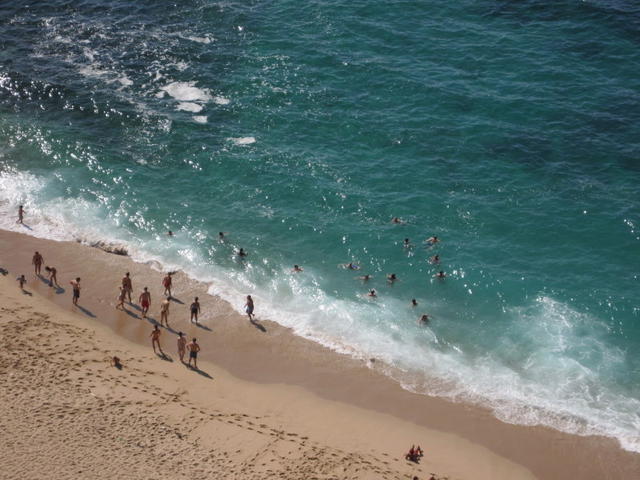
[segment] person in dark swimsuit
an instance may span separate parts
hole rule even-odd
[[[189,358],[188,365],[191,366],[191,363],[192,359],[194,363],[193,367],[197,369],[197,357],[199,350],[200,352],[200,347],[197,343],[196,338],[193,338],[193,341],[188,345],[189,353]]]
[[[198,322],[198,315],[200,312],[200,305],[198,299],[198,297],[195,297],[194,302],[191,304],[190,309],[190,322],[194,322],[194,318],[196,325]]]

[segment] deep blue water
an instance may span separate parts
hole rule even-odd
[[[384,1],[234,2],[58,1],[0,3],[0,201],[2,228],[13,229],[16,205],[24,203],[33,235],[124,243],[139,262],[154,259],[189,272],[240,309],[247,292],[256,297],[258,315],[290,326],[298,333],[350,354],[386,360],[394,377],[409,389],[490,405],[498,417],[516,423],[543,424],[578,433],[599,433],[617,437],[625,448],[640,451],[640,278],[640,6],[631,1]],[[337,267],[351,260],[362,267],[357,273]],[[232,252],[242,246],[250,253],[243,263]],[[434,234],[442,241],[426,249],[423,240]],[[426,328],[415,321],[423,312],[432,317]],[[367,286],[354,277],[367,273],[374,275]],[[379,291],[377,300],[363,298],[370,287]],[[226,244],[217,242],[218,231],[229,232]],[[432,277],[441,268],[448,276],[443,282]],[[393,286],[384,279],[391,272],[400,278]],[[291,265],[300,264],[305,272],[291,275]],[[440,266],[426,261],[438,253]],[[389,223],[397,215],[406,225]],[[402,248],[406,237],[414,247]]]

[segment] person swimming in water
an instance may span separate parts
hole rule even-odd
[[[393,217],[391,221],[392,224],[405,224],[406,222],[402,219],[398,217]]]
[[[390,273],[392,274],[387,275],[387,279],[388,283],[393,284],[397,279],[397,277],[395,273]]]
[[[429,315],[425,314],[424,314],[418,319],[418,323],[422,325],[424,325],[428,323],[430,319]]]
[[[375,289],[371,289],[367,295],[369,297],[376,298],[377,296]]]
[[[432,236],[425,240],[425,242],[428,246],[432,246],[439,242],[439,240],[437,236]]]
[[[431,257],[430,256],[429,262],[432,264],[439,264],[440,262],[440,260],[439,255],[435,255]]]
[[[412,247],[412,243],[411,245],[409,238],[405,238],[403,242],[403,247],[406,248],[410,248]]]
[[[361,281],[365,282],[371,279],[372,277],[372,275],[368,274],[365,275],[356,277],[358,279],[363,280]]]
[[[294,273],[296,273],[303,272],[303,269],[296,264],[291,271]]]
[[[218,239],[220,242],[224,242],[225,240],[225,234],[226,236],[227,232],[222,232],[222,231],[218,233]]]
[[[417,300],[415,298],[411,300],[411,305],[412,307],[416,307],[418,304]]]
[[[440,271],[433,276],[436,278],[443,279],[447,276],[446,275],[442,270]]]
[[[245,252],[243,248],[240,248],[238,252],[237,251],[237,256],[241,258],[246,257],[248,255],[246,251]]]

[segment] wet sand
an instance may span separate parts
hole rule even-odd
[[[206,286],[177,273],[174,277],[174,296],[180,300],[172,302],[169,321],[172,328],[198,338],[202,348],[201,359],[233,378],[273,392],[294,390],[297,395],[309,395],[318,402],[316,410],[327,404],[337,404],[346,409],[355,409],[366,418],[382,417],[394,420],[387,427],[398,444],[385,453],[397,457],[413,443],[420,443],[428,454],[415,474],[423,478],[427,470],[455,478],[526,478],[532,475],[538,478],[625,479],[635,478],[640,470],[640,455],[622,450],[615,440],[599,437],[583,437],[561,433],[548,428],[516,426],[500,422],[485,409],[408,392],[376,370],[381,366],[352,359],[294,335],[289,330],[271,322],[260,320],[260,304],[256,305],[257,322],[253,324],[238,314],[224,301],[206,293]],[[154,319],[159,319],[159,307],[162,291],[160,266],[137,264],[127,258],[71,242],[56,242],[3,231],[0,235],[0,265],[10,271],[10,279],[14,282],[17,275],[24,273],[29,280],[26,289],[82,317],[88,326],[104,326],[118,337],[143,345],[150,351],[148,337]],[[151,320],[141,320],[139,310],[126,304],[127,312],[115,311],[118,286],[125,271],[131,271],[135,298],[146,285],[152,293]],[[56,266],[62,289],[51,288],[42,280],[34,277],[31,257],[36,249],[43,254],[46,264]],[[351,442],[366,441],[345,432],[342,422],[323,422],[318,426],[327,438],[322,441],[330,446],[344,445],[346,438]],[[199,296],[202,305],[201,328],[189,323],[188,307],[194,296]],[[81,277],[83,286],[79,308],[72,307],[69,281],[77,276]],[[424,440],[405,435],[401,431],[408,425],[423,431]],[[302,425],[306,414],[301,414],[290,421]]]

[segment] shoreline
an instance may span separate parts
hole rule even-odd
[[[251,324],[224,301],[207,293],[207,287],[179,273],[174,276],[174,294],[183,304],[171,302],[169,322],[176,330],[181,329],[188,337],[197,336],[202,346],[202,358],[239,379],[261,385],[286,385],[299,387],[323,399],[348,405],[378,414],[384,414],[420,427],[442,432],[481,446],[496,455],[522,466],[539,478],[629,478],[640,469],[640,455],[621,449],[616,440],[603,437],[585,437],[563,433],[546,427],[529,427],[503,423],[484,408],[408,392],[394,381],[377,371],[378,367],[337,353],[294,334],[288,329],[272,322],[262,321]],[[158,318],[162,272],[152,269],[150,265],[134,263],[130,258],[72,242],[58,242],[0,230],[1,266],[9,270],[12,279],[23,272],[28,280],[27,288],[67,310],[71,310],[70,279],[79,276],[83,279],[79,314],[108,328],[117,335],[150,348],[147,339],[152,323],[140,319],[138,310],[129,307],[129,314],[115,310],[117,288],[124,271],[132,271],[135,298],[143,286],[149,286],[152,293],[151,317]],[[46,264],[58,268],[58,278],[65,292],[56,293],[41,280],[35,280],[30,259],[36,249],[43,253]],[[188,306],[193,296],[199,296],[203,309],[200,328],[188,324]]]

